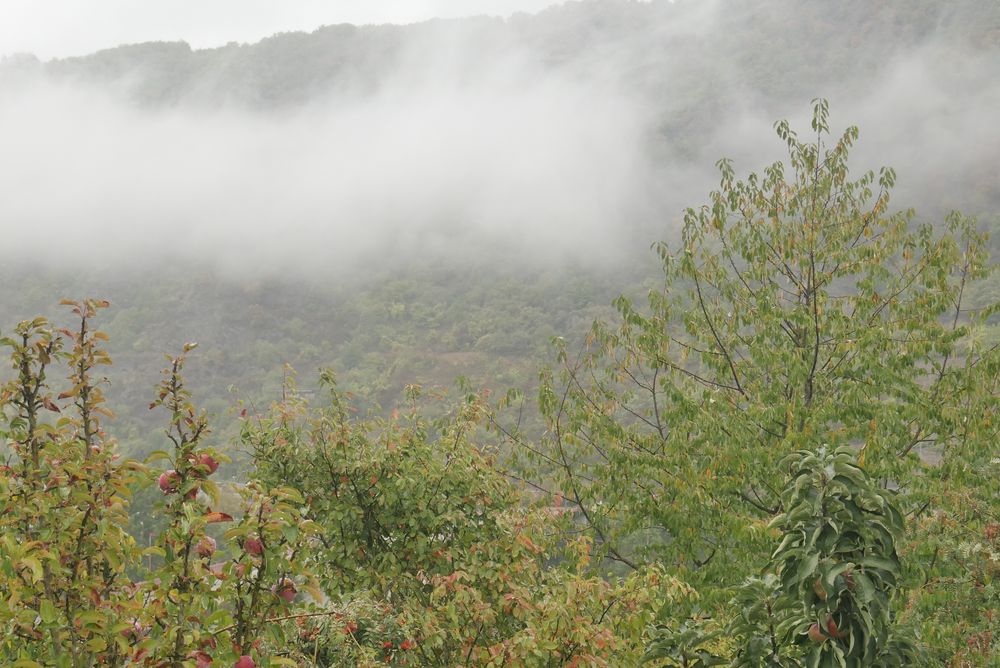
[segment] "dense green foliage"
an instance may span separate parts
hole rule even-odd
[[[786,183],[782,162],[769,167],[764,177],[737,182],[727,161],[721,162],[722,186],[707,207],[688,211],[679,247],[657,246],[664,263],[665,288],[650,292],[648,313],[624,298],[618,300],[619,325],[595,325],[589,348],[579,357],[562,353],[563,371],[542,388],[543,409],[550,420],[561,484],[617,557],[626,559],[616,543],[642,528],[646,533],[633,550],[638,560],[649,556],[705,570],[711,578],[730,570],[734,544],[760,541],[759,521],[782,508],[774,482],[777,464],[787,453],[814,443],[863,444],[862,458],[877,476],[907,482],[923,464],[919,447],[934,444],[953,457],[966,457],[983,466],[992,430],[976,434],[984,440],[971,441],[957,420],[966,401],[982,401],[978,388],[967,384],[981,359],[967,337],[991,310],[978,311],[963,301],[965,286],[986,275],[988,258],[972,221],[952,216],[943,235],[926,226],[914,229],[908,212],[886,213],[893,172],[867,173],[855,182],[847,179],[847,151],[858,133],[852,127],[828,149],[825,107],[819,106],[814,124],[818,139],[804,143],[783,123],[777,131],[788,143],[793,180]],[[632,480],[642,471],[642,485],[590,485],[579,480]],[[993,409],[982,404],[976,412],[981,420]],[[619,507],[639,524],[613,515]],[[947,447],[961,438],[963,449]],[[649,529],[662,528],[659,540]]]
[[[821,447],[818,453],[800,452],[792,454],[792,474],[781,498],[786,511],[771,521],[782,533],[783,540],[770,559],[785,596],[778,599],[771,611],[777,621],[750,630],[742,660],[755,659],[759,664],[780,664],[791,639],[806,647],[807,663],[815,665],[872,665],[895,666],[911,665],[918,660],[911,643],[894,635],[892,603],[902,573],[895,546],[904,529],[903,517],[895,507],[892,492],[882,489],[854,462],[855,454],[849,447],[832,453]]]
[[[892,212],[887,205],[894,172],[886,169],[849,180],[847,157],[858,131],[852,128],[830,142],[825,101],[817,102],[811,141],[800,140],[785,122],[775,126],[789,150],[788,160],[738,181],[728,161],[720,161],[721,187],[701,209],[688,209],[680,244],[656,246],[664,265],[665,288],[651,291],[646,310],[619,298],[616,324],[596,323],[585,350],[560,352],[561,371],[544,371],[540,402],[551,427],[539,461],[552,483],[580,513],[605,556],[633,568],[644,563],[666,564],[698,586],[703,596],[722,605],[739,579],[766,564],[769,519],[778,514],[791,518],[796,497],[780,490],[785,456],[802,449],[851,447],[868,476],[900,491],[896,502],[913,523],[906,535],[912,567],[925,582],[907,604],[909,620],[922,626],[941,660],[952,654],[964,625],[941,608],[928,617],[913,608],[940,604],[944,589],[984,611],[997,605],[991,577],[965,559],[942,561],[934,556],[968,536],[988,535],[996,517],[996,491],[985,479],[995,469],[998,356],[984,337],[994,304],[969,304],[969,287],[990,275],[991,261],[974,221],[953,214],[941,230],[912,224],[912,211]],[[883,600],[864,626],[873,634],[889,603]],[[884,531],[899,533],[901,522],[893,510]],[[847,665],[872,665],[877,648]],[[809,578],[817,565],[805,560],[803,570],[784,570]],[[870,641],[857,636],[854,649]]]
[[[473,395],[453,414],[428,423],[414,404],[389,420],[352,418],[347,398],[330,385],[325,407],[311,409],[287,382],[284,399],[262,413],[244,411],[241,441],[257,465],[251,481],[236,490],[241,498],[236,517],[216,509],[227,500],[212,479],[222,456],[202,443],[209,432],[204,413],[195,409],[180,374],[192,345],[170,361],[150,407],[166,410],[171,451],[153,452],[147,462],[169,460],[165,471],[119,458],[96,416],[105,413],[99,382],[90,375],[95,363],[111,363],[96,343],[107,337],[89,326],[103,302],[71,303],[81,320],[79,331],[54,330],[43,317],[17,326],[18,339],[5,339],[19,376],[4,388],[5,436],[13,451],[1,477],[5,528],[1,570],[5,594],[3,662],[19,666],[154,665],[158,666],[259,665],[546,665],[601,665],[608,653],[635,660],[644,651],[643,634],[658,601],[696,596],[691,589],[654,567],[613,582],[591,573],[588,541],[561,541],[562,513],[524,503],[489,457],[471,442],[487,407]],[[122,528],[130,494],[127,483],[137,477],[157,482],[165,524],[154,546],[142,551]],[[48,374],[62,362],[70,367],[68,389],[55,397]],[[72,353],[60,353],[64,337],[75,343]],[[229,527],[221,536],[209,528],[219,524]],[[52,424],[42,411],[61,416]]]
[[[98,653],[120,660],[125,650],[115,636],[128,626],[135,591],[126,577],[127,568],[138,557],[134,542],[127,532],[127,498],[138,467],[115,462],[114,444],[101,429],[101,417],[108,415],[101,389],[93,375],[96,366],[110,362],[98,345],[103,336],[90,328],[90,321],[104,303],[90,301],[72,305],[79,318],[79,329],[55,332],[42,317],[19,324],[11,337],[0,340],[9,349],[16,376],[0,390],[4,422],[1,432],[12,450],[0,476],[0,506],[2,529],[0,560],[4,582],[0,618],[4,626],[1,655],[8,664],[20,657],[36,658],[49,665],[90,665]],[[69,372],[65,390],[56,397],[49,373],[61,362]],[[53,423],[44,416],[62,413],[58,400],[68,412]],[[67,340],[72,343],[69,352],[62,350]]]

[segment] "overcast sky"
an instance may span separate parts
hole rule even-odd
[[[549,5],[558,4],[557,0],[0,0],[0,55],[28,52],[44,59],[84,54],[121,44],[155,40],[184,40],[196,48],[222,45],[230,41],[253,42],[277,32],[301,30],[310,31],[322,25],[341,23],[409,23],[436,17],[454,17],[484,14],[505,16],[518,11],[535,12]]]

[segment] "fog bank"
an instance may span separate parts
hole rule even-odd
[[[25,57],[0,66],[0,222],[5,237],[0,255],[39,263],[140,265],[173,259],[233,273],[324,277],[398,265],[464,263],[476,266],[629,263],[655,239],[670,237],[685,206],[698,206],[716,183],[715,160],[730,155],[740,173],[761,168],[784,154],[771,126],[779,117],[806,131],[811,98],[830,98],[833,126],[860,125],[855,170],[893,165],[899,174],[896,205],[918,207],[934,217],[953,207],[986,214],[1000,207],[995,165],[1000,161],[1000,79],[1000,12],[981,0],[963,0],[947,6],[889,3],[873,13],[864,2],[845,2],[838,13],[817,2],[715,0],[643,3],[604,0],[563,5],[532,16],[362,28],[336,26],[211,50],[192,50],[187,44],[143,44],[45,64]]]
[[[555,77],[498,76],[466,86],[453,83],[389,89],[372,96],[330,99],[278,117],[234,110],[173,109],[158,112],[133,108],[103,92],[70,85],[38,84],[0,102],[0,183],[5,195],[0,205],[7,247],[44,257],[74,258],[84,254],[109,262],[128,255],[213,261],[222,265],[322,270],[374,252],[438,256],[526,252],[548,257],[609,252],[621,244],[616,231],[649,214],[645,194],[654,171],[645,150],[647,123],[640,108],[627,97]]]

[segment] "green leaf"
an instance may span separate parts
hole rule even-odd
[[[40,561],[34,557],[26,556],[25,557],[21,557],[20,562],[23,566],[27,566],[30,569],[33,583],[41,581],[44,576],[44,570]]]
[[[796,579],[800,581],[809,579],[815,571],[817,567],[819,559],[819,553],[812,553],[800,562],[796,574]]]
[[[170,455],[166,452],[162,450],[154,450],[148,454],[144,459],[144,463],[148,464],[153,463],[160,460],[169,460],[171,459]]]
[[[39,615],[44,623],[49,624],[56,620],[57,616],[57,612],[55,606],[47,599],[42,599],[39,610]]]

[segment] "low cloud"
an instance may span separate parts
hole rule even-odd
[[[349,61],[356,45],[381,68],[366,81],[311,91],[305,101],[265,108],[209,99],[228,84],[254,85],[236,65],[252,55],[246,47],[211,56],[222,65],[190,79],[168,104],[136,104],[134,92],[156,76],[140,68],[109,80],[34,75],[10,78],[0,102],[0,207],[5,255],[51,263],[139,264],[174,258],[228,271],[322,277],[366,267],[429,262],[619,262],[642,254],[652,240],[671,236],[683,207],[699,205],[717,181],[714,161],[728,155],[742,174],[784,157],[771,126],[785,116],[807,135],[810,98],[829,97],[835,132],[849,122],[861,126],[854,170],[892,165],[899,175],[896,203],[938,213],[954,207],[984,213],[999,205],[994,166],[1000,158],[1000,85],[992,74],[1000,62],[997,48],[974,48],[932,35],[878,58],[871,54],[884,38],[874,33],[855,47],[859,61],[879,64],[872,72],[843,71],[844,53],[825,70],[789,66],[802,83],[789,86],[767,61],[747,64],[710,48],[726,16],[716,1],[699,4],[578,3],[529,19],[436,22],[395,32],[327,34],[271,43],[253,67],[276,55],[311,54],[324,43]]]
[[[555,75],[531,73],[507,66],[473,82],[451,80],[391,85],[373,94],[331,98],[282,114],[261,114],[242,110],[181,107],[157,111],[139,109],[106,92],[77,85],[35,82],[0,100],[0,186],[4,193],[0,206],[8,252],[69,260],[86,257],[112,262],[135,256],[177,257],[225,266],[317,271],[382,251],[387,255],[537,254],[548,258],[609,251],[619,243],[615,231],[650,213],[644,209],[653,169],[645,152],[649,124],[640,106],[617,91]]]

